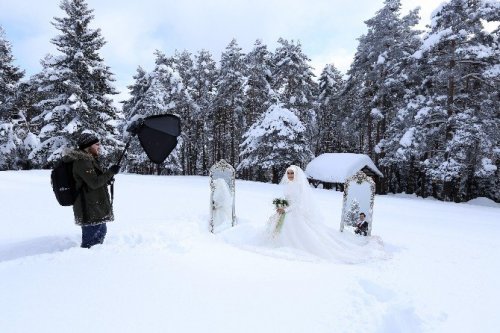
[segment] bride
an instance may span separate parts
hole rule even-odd
[[[219,231],[231,226],[232,222],[232,196],[230,192],[229,188],[225,180],[221,178],[213,180],[213,196],[212,201],[213,223],[213,227],[215,232]]]
[[[331,229],[324,225],[319,211],[314,202],[312,190],[305,174],[300,167],[291,164],[283,177],[281,183],[284,188],[284,196],[289,206],[277,207],[275,215],[269,219],[268,232],[272,244],[277,247],[285,247],[297,249],[327,259],[349,263],[361,262],[383,254],[381,241],[376,237],[358,237],[349,233],[341,233]]]

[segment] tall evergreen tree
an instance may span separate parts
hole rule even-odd
[[[27,81],[19,82],[17,89],[15,105],[12,111],[10,125],[12,130],[10,134],[13,142],[17,142],[14,149],[8,154],[2,155],[11,159],[11,167],[17,169],[30,169],[34,167],[30,162],[28,157],[31,151],[37,147],[40,143],[37,136],[40,129],[38,123],[32,120],[38,114],[38,110],[34,106],[40,99],[40,94],[37,89],[36,81],[31,78]]]
[[[146,93],[150,86],[151,80],[149,75],[141,66],[137,66],[136,73],[133,77],[134,83],[128,86],[130,98],[123,102],[122,110],[126,120],[123,124],[122,130],[125,140],[130,140],[130,135],[127,130],[131,123],[139,118],[144,111],[142,108],[144,104],[143,101],[145,97]],[[155,172],[149,170],[153,168],[152,164],[147,166],[148,170],[144,170],[144,165],[147,161],[147,157],[142,150],[137,140],[131,140],[129,148],[127,152],[126,158],[123,163],[127,171],[141,173],[150,173]]]
[[[151,73],[147,74],[140,69],[135,77],[137,82],[131,86],[133,94],[128,102],[126,102],[127,118],[127,123],[130,123],[140,118],[167,113],[174,114],[180,116],[184,113],[185,108],[185,104],[188,99],[181,77],[174,67],[172,59],[157,50],[156,55],[156,65],[154,69]],[[141,173],[158,173],[178,174],[183,172],[179,151],[182,151],[182,137],[179,145],[163,164],[157,166],[150,162],[147,156],[136,140],[131,141],[130,147],[128,151],[128,166],[130,171]]]
[[[34,163],[41,165],[51,163],[60,156],[66,147],[71,146],[77,136],[85,130],[95,133],[101,139],[101,154],[105,157],[115,152],[120,143],[117,139],[120,115],[112,104],[111,94],[117,94],[112,85],[113,77],[110,71],[99,54],[99,50],[104,46],[105,42],[100,30],[89,28],[94,16],[84,0],[63,0],[59,6],[67,16],[59,18],[54,18],[53,25],[62,33],[51,40],[62,55],[47,58],[42,62],[43,68],[41,76],[44,83],[41,88],[48,97],[38,103],[41,113],[39,117],[42,127],[39,137],[42,144],[29,155]]]
[[[256,40],[254,47],[245,57],[246,70],[244,88],[244,100],[243,104],[246,126],[244,130],[248,130],[272,104],[278,101],[277,95],[271,87],[272,75],[272,53],[268,51],[267,46],[263,44],[261,40]],[[262,169],[257,168],[247,169],[240,173],[240,177],[248,179],[264,180]]]
[[[24,150],[23,141],[27,134],[23,130],[23,124],[20,120],[21,116],[17,103],[20,97],[19,90],[20,81],[24,75],[23,71],[13,64],[14,59],[12,53],[12,48],[11,44],[7,39],[2,26],[0,26],[0,154],[0,170],[11,169],[18,169],[23,162],[20,158],[19,153]]]
[[[271,104],[277,102],[277,97],[271,87],[272,71],[272,54],[267,50],[267,46],[263,44],[261,40],[257,40],[252,51],[247,54],[245,58],[246,68],[247,66],[246,81],[244,91],[244,110],[247,129],[257,120],[257,118],[261,115],[268,109]]]
[[[290,41],[280,38],[278,41],[279,45],[275,51],[273,59],[273,77],[272,88],[277,92],[279,99],[284,105],[284,107],[294,112],[300,119],[306,127],[306,134],[308,142],[312,141],[315,133],[316,124],[315,99],[317,88],[316,84],[313,80],[314,76],[311,66],[309,65],[310,59],[303,53],[301,44],[298,42]]]
[[[190,86],[193,81],[194,69],[194,63],[191,54],[186,51],[180,52],[176,51],[173,57],[173,66],[179,74],[182,83],[186,91],[186,99],[180,115],[183,122],[182,137],[183,143],[181,155],[182,167],[184,174],[197,174],[197,169],[199,156],[198,151],[199,146],[197,141],[198,139],[197,119],[200,115],[199,110],[191,97],[191,88]]]
[[[305,127],[295,113],[286,109],[281,103],[271,105],[268,109],[243,135],[244,140],[241,146],[241,161],[237,167],[238,171],[249,169],[257,170],[271,175],[271,180],[275,183],[279,182],[279,178],[285,168],[292,164],[303,166],[313,157],[306,143],[305,132]]]
[[[348,73],[347,89],[344,94],[356,98],[357,102],[349,103],[350,123],[358,129],[348,131],[355,132],[360,151],[369,154],[377,163],[383,148],[380,144],[384,137],[387,127],[403,102],[405,91],[409,88],[406,81],[407,77],[405,71],[409,59],[419,46],[418,32],[412,28],[418,23],[418,10],[413,11],[403,18],[400,17],[401,0],[385,0],[384,5],[373,17],[365,22],[368,28],[367,34],[360,37],[358,46],[354,61]]]
[[[138,105],[140,105],[145,93],[149,87],[149,76],[145,70],[139,65],[133,78],[135,82],[131,85],[127,87],[129,89],[129,93],[131,97],[127,100],[123,102],[122,110],[126,119],[130,119],[136,114],[141,112],[138,109]]]
[[[216,82],[218,73],[215,62],[210,52],[205,50],[201,50],[195,56],[195,61],[192,78],[189,84],[189,92],[195,108],[194,113],[195,113],[194,120],[195,132],[193,140],[196,145],[195,151],[198,157],[196,168],[196,174],[207,175],[210,166],[214,163],[213,156],[209,148],[213,146],[213,142],[214,116],[213,102],[215,96]]]
[[[243,104],[243,91],[245,79],[244,76],[245,71],[244,55],[234,38],[221,55],[220,73],[216,85],[216,94],[214,102],[213,126],[214,126],[213,136],[214,144],[214,160],[225,159],[234,166],[238,163],[239,155],[239,146],[245,124]]]
[[[340,110],[342,110],[341,120],[341,131],[343,139],[343,143],[346,147],[346,151],[354,153],[365,153],[364,148],[364,122],[360,116],[363,114],[364,107],[361,88],[363,85],[362,76],[360,72],[355,72],[349,71],[350,77],[344,82],[344,86],[340,94],[338,102]]]
[[[12,52],[12,44],[7,40],[5,32],[2,26],[0,26],[0,120],[8,119],[12,114],[14,106],[16,94],[16,89],[21,80],[24,75],[24,72],[14,65],[14,58]]]
[[[422,47],[414,56],[419,60],[423,71],[430,74],[424,79],[421,94],[411,101],[415,114],[415,123],[406,133],[406,137],[419,138],[418,151],[422,170],[432,183],[432,190],[435,195],[444,200],[464,201],[486,192],[494,198],[499,188],[492,189],[494,182],[485,182],[484,179],[493,178],[498,171],[500,119],[499,115],[500,61],[498,34],[486,32],[481,21],[498,21],[500,17],[500,4],[488,1],[451,0],[438,8],[434,13],[429,33],[424,38]],[[481,184],[488,186],[481,188]]]
[[[314,145],[314,150],[316,156],[327,152],[342,152],[343,133],[341,125],[342,119],[342,115],[339,103],[339,96],[344,86],[342,75],[333,64],[327,64],[323,70],[319,79],[319,87],[317,124],[317,130],[316,141]]]

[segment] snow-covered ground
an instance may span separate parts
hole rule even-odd
[[[73,224],[72,209],[58,205],[51,191],[48,171],[0,172],[0,332],[258,332],[483,332],[499,332],[498,303],[500,299],[500,206],[487,200],[478,200],[465,204],[446,203],[407,195],[375,196],[373,234],[382,239],[389,258],[358,264],[338,264],[280,249],[243,246],[246,237],[240,231],[241,247],[236,238],[229,242],[224,234],[214,235],[207,232],[209,189],[207,177],[117,175],[115,186],[115,222],[108,224],[108,235],[104,244],[88,250],[79,248],[80,229]],[[271,199],[281,195],[280,186],[237,180],[236,207],[239,227],[261,228],[273,210]],[[338,192],[316,189],[314,195],[333,228],[339,228],[342,194]]]

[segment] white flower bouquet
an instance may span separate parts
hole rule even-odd
[[[274,236],[280,233],[281,230],[283,225],[286,213],[285,212],[281,213],[278,213],[272,216],[270,220],[270,225],[271,231],[273,235]],[[277,198],[273,200],[273,204],[274,204],[276,209],[280,208],[283,209],[289,206],[288,201],[285,199]]]

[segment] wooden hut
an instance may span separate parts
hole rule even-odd
[[[343,191],[343,187],[346,179],[354,175],[359,171],[363,171],[368,176],[372,177],[376,184],[380,184],[379,179],[383,175],[368,155],[351,153],[325,153],[314,158],[306,167],[305,172],[308,177],[310,183],[316,187],[321,184],[327,189],[334,188]],[[378,194],[380,186],[376,186]]]

